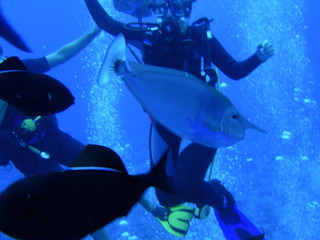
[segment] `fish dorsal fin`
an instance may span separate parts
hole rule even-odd
[[[125,62],[126,60],[126,41],[122,33],[113,39],[113,40],[107,50],[104,58],[103,63],[101,66],[98,77],[98,85],[102,85],[108,82],[108,80],[113,80],[118,78],[118,74],[115,70],[115,66],[117,62]]]
[[[87,145],[83,151],[77,158],[74,163],[69,167],[94,167],[109,168],[113,169],[118,170],[126,174],[128,174],[128,173],[121,159],[118,154],[111,149],[109,148],[97,145]]]

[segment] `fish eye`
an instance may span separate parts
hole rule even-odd
[[[231,115],[232,119],[239,119],[239,115],[235,114],[233,114]]]

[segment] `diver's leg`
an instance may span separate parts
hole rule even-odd
[[[231,193],[230,193],[221,185],[219,181],[210,181],[208,182],[204,180],[207,170],[213,160],[216,153],[217,149],[210,148],[194,143],[187,145],[180,153],[176,165],[176,174],[173,181],[175,191],[188,202],[192,202],[200,206],[208,205],[216,209],[220,210],[224,209],[225,211],[226,204],[233,205],[234,203],[234,199]]]
[[[94,240],[109,240],[109,238],[104,229],[105,228],[102,228],[90,234],[93,239]]]
[[[67,133],[64,132],[58,128],[54,128],[48,129],[46,134],[43,140],[43,146],[40,145],[38,148],[47,152],[50,154],[51,159],[62,165],[66,166],[70,166],[76,159],[84,149],[85,145],[80,142]]]
[[[7,109],[8,103],[3,100],[0,99],[0,126],[1,126],[3,119],[5,115]]]
[[[170,194],[165,192],[160,189],[156,189],[156,194],[160,204],[169,207],[178,205],[185,202],[189,202],[198,203],[198,201],[193,201],[201,197],[192,196],[198,191],[199,184],[202,183],[208,168],[211,163],[212,162],[216,152],[216,149],[209,148],[193,143],[190,141],[185,139],[181,139],[178,144],[172,145],[172,154],[169,155],[170,160],[173,164],[174,170],[169,174],[173,177],[174,189],[177,194]]]
[[[152,124],[150,130],[150,137],[149,141],[150,151],[151,167],[155,166],[155,165],[167,150],[167,160],[166,165],[165,174],[162,178],[175,177],[175,159],[178,154],[178,151],[180,143],[180,138],[170,132],[158,124]],[[159,201],[162,206],[171,207],[176,206],[176,205],[184,202],[184,199],[181,199],[178,195],[174,194],[170,194],[156,188],[156,194]]]
[[[40,174],[45,174],[51,172],[58,172],[62,170],[62,167],[56,162],[50,159],[51,158],[47,159],[42,158],[30,150],[26,148],[20,148],[20,150],[16,150],[11,153],[10,155],[10,159],[13,164],[22,174],[26,176],[30,176]]]
[[[37,174],[43,174],[51,172],[58,172],[63,169],[60,165],[70,166],[81,152],[84,148],[84,145],[75,139],[70,136],[69,134],[65,133],[57,128],[47,129],[46,135],[39,142],[32,144],[31,148],[32,147],[42,152],[48,153],[47,157],[42,157],[38,154],[29,149],[27,146],[25,147],[18,146],[18,149],[14,149],[7,155],[11,156],[9,158],[16,168],[26,176],[29,176]]]
[[[157,206],[150,201],[149,201],[144,197],[142,197],[139,201],[138,203],[142,206],[143,206],[145,210],[152,214],[154,210],[155,210]]]
[[[150,125],[149,138],[149,151],[150,155],[151,167],[154,167],[159,161],[163,155],[168,150],[169,146],[167,142],[162,138],[160,134],[157,130],[153,124]]]
[[[150,125],[149,138],[149,145],[150,163],[151,167],[154,167],[158,162],[163,154],[167,151],[169,147],[167,143],[163,140],[158,132],[155,128],[153,124]],[[155,216],[155,211],[159,210],[159,207],[146,199],[145,197],[142,197],[138,203],[147,211]],[[164,178],[167,176],[163,176]]]
[[[150,167],[154,167],[168,148],[168,145],[164,142],[166,141],[162,140],[160,136],[153,126],[153,124],[150,124],[149,137],[149,145],[150,163]],[[153,215],[153,211],[155,211],[157,207],[156,205],[149,201],[144,197],[142,197],[139,201],[138,203],[147,211]]]
[[[168,194],[158,189],[156,189],[158,200],[161,201],[162,197],[158,197],[163,195],[165,199],[169,197],[168,201],[162,201],[163,206],[170,206],[173,208],[164,207],[160,207],[149,201],[143,197],[140,199],[139,204],[141,205],[156,218],[157,218],[162,225],[166,230],[172,234],[180,237],[184,237],[187,233],[189,226],[189,222],[193,218],[194,209],[189,207],[183,206],[175,206],[184,201],[174,194]],[[150,139],[149,139],[151,167],[155,166],[161,157],[165,154],[167,154],[167,160],[166,169],[164,169],[164,174],[163,178],[167,178],[169,176],[174,175],[174,165],[172,161],[173,150],[172,148],[173,144],[178,146],[180,139],[160,126],[157,127],[157,129],[151,124],[150,131]],[[175,198],[179,198],[178,202]],[[170,223],[168,220],[170,215],[170,219]]]

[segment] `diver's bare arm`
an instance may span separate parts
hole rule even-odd
[[[93,19],[100,28],[112,35],[115,36],[123,32],[124,28],[123,23],[115,20],[110,16],[109,15],[97,0],[85,0],[85,2],[90,13]]]
[[[72,42],[69,43],[63,46],[56,51],[46,56],[50,69],[51,69],[67,61],[78,53],[82,50],[97,36],[98,36],[101,31],[97,26],[93,30],[81,37]]]

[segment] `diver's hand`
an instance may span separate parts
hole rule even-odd
[[[274,55],[274,49],[272,44],[267,40],[265,40],[259,45],[258,46],[256,52],[257,57],[262,61],[266,61],[269,58]]]
[[[101,32],[101,30],[96,24],[95,27],[91,30],[89,34],[93,36],[94,37],[98,36]]]

